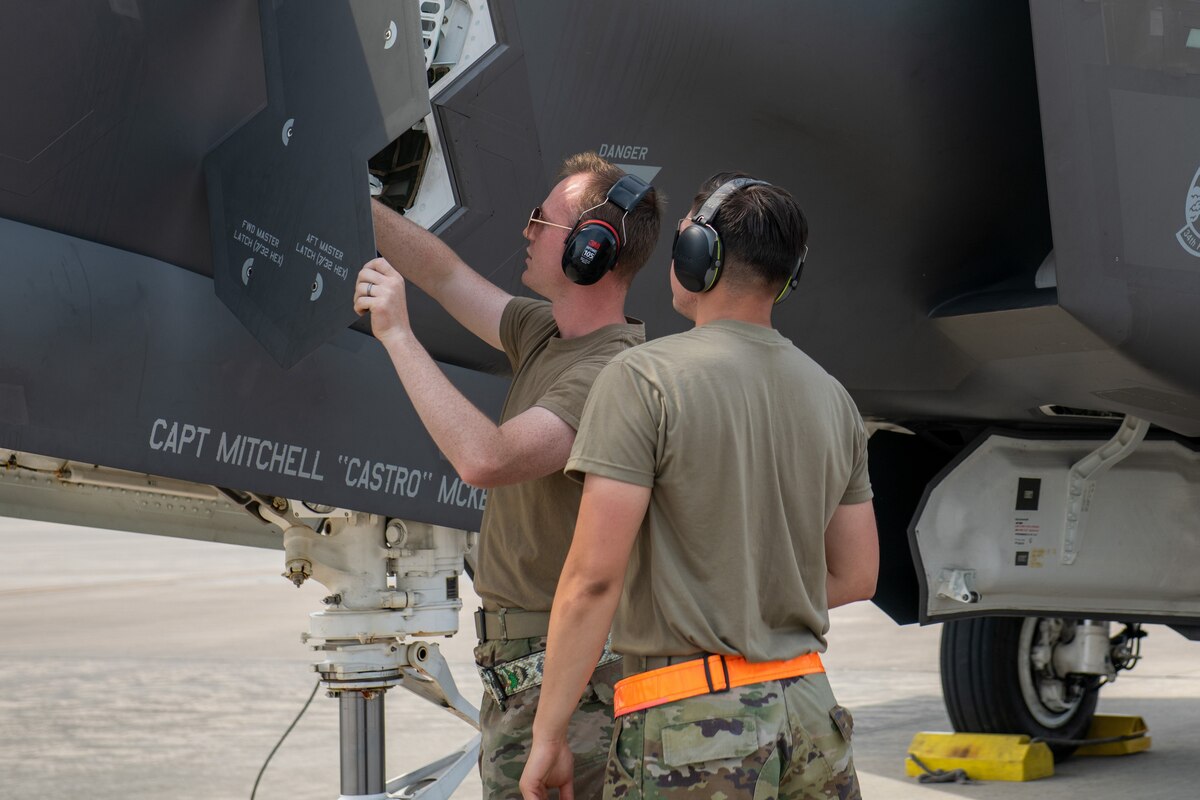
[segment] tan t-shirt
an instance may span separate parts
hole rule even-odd
[[[631,349],[615,357],[596,380],[565,472],[576,480],[588,472],[653,489],[649,507],[633,549],[613,630],[614,649],[629,655],[682,655],[700,652],[742,655],[756,663],[824,650],[828,626],[824,532],[837,506],[870,500],[865,427],[852,399],[840,384],[775,330],[725,319]]]
[[[483,517],[476,563],[475,586],[486,609],[515,608],[533,611],[549,611],[574,530],[581,494],[580,485],[557,471],[538,479],[491,489]],[[596,376],[615,354],[645,341],[644,324],[635,320],[604,327],[585,336],[562,340],[548,302],[526,298],[514,298],[504,309],[500,327],[501,340],[512,365],[513,378],[501,416],[502,423],[535,406],[545,407],[577,430],[587,396]]]

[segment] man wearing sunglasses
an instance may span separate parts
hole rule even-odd
[[[566,746],[571,711],[611,622],[613,648],[624,656],[614,704],[617,721],[605,795],[625,800],[706,797],[860,798],[851,755],[849,714],[836,703],[818,653],[825,650],[829,608],[873,595],[879,557],[863,422],[846,389],[771,326],[772,308],[795,288],[807,251],[807,222],[790,193],[740,173],[721,173],[703,185],[674,243],[670,278],[674,307],[696,327],[620,353],[603,369],[591,392],[566,471],[584,483],[578,522],[555,598],[533,748],[521,784],[529,800],[549,797],[549,789],[571,780],[572,754]]]
[[[590,152],[566,159],[558,183],[530,216],[523,232],[527,245],[522,283],[545,300],[516,297],[482,277],[436,237],[377,202],[373,204],[377,245],[383,256],[366,264],[357,277],[355,310],[371,314],[373,334],[385,345],[404,387],[431,436],[465,482],[490,490],[482,524],[475,568],[475,587],[485,606],[476,615],[476,658],[485,686],[480,718],[483,737],[479,767],[487,798],[520,798],[518,782],[531,740],[531,727],[540,694],[541,667],[551,603],[575,523],[581,490],[563,474],[591,383],[612,356],[645,340],[644,325],[623,315],[625,298],[632,279],[653,252],[660,228],[660,199],[652,188],[622,204],[617,189],[631,182],[620,169]],[[413,335],[407,315],[405,279],[420,286],[471,332],[508,356],[514,374],[499,425],[494,424],[455,389]],[[612,686],[620,676],[620,662],[608,651],[597,660],[573,715],[570,746],[580,766],[574,782],[577,797],[600,797],[612,728]],[[620,238],[615,265],[586,286],[567,277],[563,251],[576,224],[591,220]]]

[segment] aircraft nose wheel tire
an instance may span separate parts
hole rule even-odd
[[[1093,717],[1099,694],[1099,680],[1093,676],[1056,673],[1053,649],[1073,636],[1075,622],[1065,619],[1036,617],[993,617],[949,621],[943,624],[940,657],[940,669],[945,705],[955,731],[963,732],[1023,734],[1050,739],[1085,739]],[[1048,743],[1057,762],[1063,760],[1076,750],[1076,745]]]

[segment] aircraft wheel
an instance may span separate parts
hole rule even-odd
[[[958,732],[1015,733],[1050,739],[1085,739],[1095,711],[1100,683],[1094,676],[1056,673],[1053,656],[1056,646],[1073,638],[1075,622],[1058,618],[1026,617],[993,617],[949,621],[943,624],[940,665],[944,699],[952,725]],[[1069,756],[1077,746],[1048,742],[1057,762]]]

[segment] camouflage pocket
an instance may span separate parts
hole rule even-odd
[[[839,705],[834,705],[830,710],[829,714],[834,724],[841,733],[844,740],[848,743],[852,741],[853,727],[853,718],[849,710]]]
[[[679,724],[662,728],[661,735],[664,764],[675,767],[704,762],[736,759],[740,761],[759,749],[756,718],[748,716],[717,718]]]
[[[839,705],[833,705],[828,712],[827,722],[823,726],[827,732],[812,736],[812,743],[820,761],[829,769],[830,779],[836,783],[850,780],[853,776],[851,739],[853,734],[853,719],[849,711]]]
[[[644,721],[642,712],[636,712],[616,719],[616,728],[613,733],[608,762],[605,797],[641,797],[641,772],[645,756]]]

